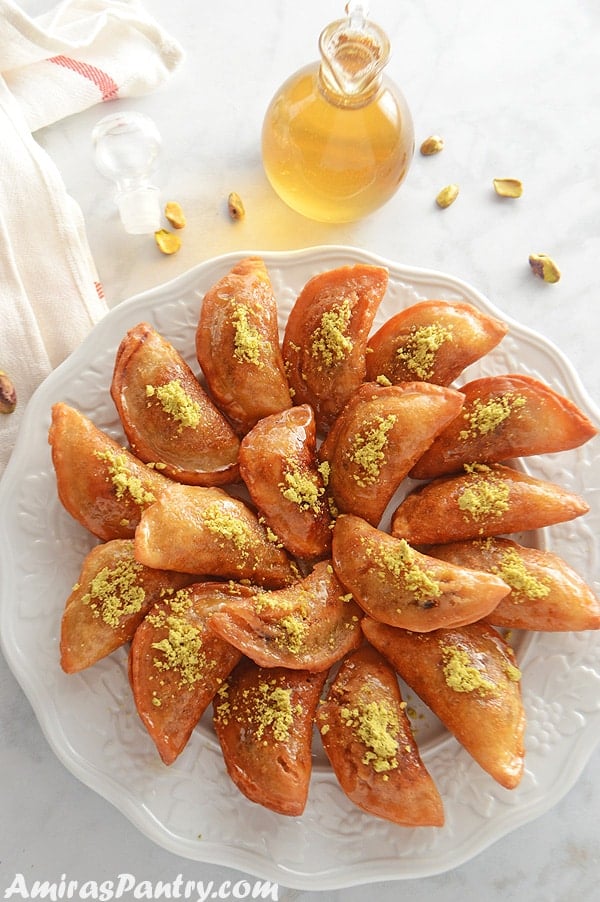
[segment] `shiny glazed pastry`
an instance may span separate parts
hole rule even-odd
[[[283,342],[283,355],[289,383],[296,404],[308,403],[314,408],[318,431],[327,429],[354,392],[364,380],[366,373],[366,350],[368,337],[375,315],[387,288],[388,272],[385,268],[364,264],[357,264],[326,271],[315,276],[306,283],[289,314]]]
[[[173,483],[169,492],[144,511],[135,534],[135,558],[147,566],[188,573],[234,579],[247,579],[259,585],[274,587],[286,585],[294,581],[295,573],[287,554],[270,539],[265,529],[247,505],[218,488],[182,485]]]
[[[472,465],[461,475],[438,478],[408,494],[393,514],[391,531],[394,536],[405,539],[412,545],[435,544],[531,530],[570,520],[589,512],[589,505],[578,495],[550,482],[539,480],[505,466],[496,465]]]
[[[443,804],[435,784],[420,758],[394,671],[376,650],[364,645],[345,659],[317,712],[317,725],[325,750],[344,793],[362,810],[406,827],[429,826],[442,826],[444,822]]]
[[[401,677],[431,709],[482,768],[507,789],[515,788],[521,780],[524,770],[524,745],[525,715],[521,698],[520,675],[512,649],[492,627],[481,622],[454,629],[447,629],[426,633],[415,633],[378,623],[370,618],[364,618],[363,629],[366,637],[388,660]]]
[[[212,614],[209,620],[210,628],[258,664],[265,667],[281,666],[292,669],[303,669],[320,672],[326,670],[361,642],[360,620],[362,613],[337,579],[329,562],[318,562],[310,574],[290,587],[270,592],[259,592],[245,598],[233,599]]]
[[[392,496],[415,462],[429,446],[436,436],[460,411],[463,401],[461,393],[445,387],[414,382],[396,386],[381,386],[376,383],[365,383],[358,388],[335,421],[319,450],[320,460],[329,464],[328,488],[340,513],[357,513],[375,526],[379,523]]]
[[[117,352],[111,388],[111,394],[133,453],[146,463],[155,463],[163,474],[179,482],[198,485],[220,485],[235,481],[238,476],[237,460],[239,440],[232,427],[212,402],[185,361],[174,347],[147,323],[140,323],[129,331],[123,339]]]
[[[278,813],[289,816],[301,816],[306,805],[312,768],[311,744],[314,714],[327,674],[273,667],[262,668],[250,661],[243,659],[220,689],[213,702],[215,731],[219,740],[229,776],[248,799]]]
[[[242,439],[239,457],[240,473],[255,504],[266,524],[290,553],[302,558],[318,558],[327,554],[331,543],[331,518],[322,475],[319,471],[316,450],[316,430],[313,410],[307,405],[301,405],[263,419]]]
[[[600,628],[600,602],[592,590],[570,566],[554,553],[524,546],[506,538],[499,537],[428,547],[428,554],[463,567],[474,568],[499,575],[511,590],[485,618],[490,624],[507,628],[549,631],[574,631]]]
[[[597,429],[575,404],[538,380],[526,375],[509,374],[486,377],[472,381],[460,389],[465,398],[464,406],[455,420],[448,424],[416,464],[409,475],[416,479],[428,479],[461,470],[464,465],[476,461],[487,463],[499,462],[523,456],[565,451],[582,445],[597,433]]]
[[[249,257],[239,262],[204,295],[196,335],[196,353],[210,392],[218,407],[231,421],[240,434],[244,434],[262,418],[292,406],[280,348],[277,305],[268,272],[263,261],[257,257]]]
[[[61,622],[60,661],[62,669],[68,673],[80,672],[131,640],[137,628],[150,608],[167,593],[177,590],[190,582],[191,576],[144,567],[134,559],[133,539],[115,539],[94,547],[85,558],[78,580],[66,602]]]
[[[87,417],[61,401],[53,406],[49,436],[60,501],[68,512],[82,525],[100,539],[132,538],[141,517],[142,511],[170,489],[175,484],[154,469],[145,465],[108,435],[96,427]]]
[[[426,632],[443,627],[466,625],[488,615],[511,590],[500,576],[450,564],[416,551],[403,539],[397,539],[371,526],[362,518],[342,514],[335,522],[332,551],[334,569],[339,580],[364,611],[381,622],[411,630]]]
[[[367,378],[372,381],[383,375],[394,384],[419,380],[449,386],[466,367],[482,357],[495,347],[509,330],[502,321],[482,313],[468,303],[437,300],[426,300],[410,306],[389,319],[369,340],[367,359]]]
[[[168,599],[155,606],[135,632],[129,654],[129,676],[137,711],[165,764],[171,765],[184,749],[195,727],[217,691],[242,656],[237,651],[206,628],[206,619],[209,612],[236,589],[226,584],[199,583],[180,590]]]

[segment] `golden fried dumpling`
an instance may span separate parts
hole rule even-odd
[[[237,460],[239,440],[231,425],[214,405],[179,352],[149,324],[142,322],[127,332],[117,352],[111,387],[111,394],[133,453],[147,463],[155,463],[164,475],[182,483],[202,485],[221,485],[235,481],[238,476]]]
[[[214,725],[229,776],[248,799],[285,816],[301,816],[306,805],[312,768],[311,744],[314,714],[327,674],[273,667],[262,668],[245,658],[235,669],[214,699]]]
[[[291,407],[291,400],[280,348],[277,305],[269,275],[263,260],[258,257],[248,257],[238,263],[204,295],[196,335],[196,353],[210,392],[220,409],[231,421],[240,434],[244,434],[261,418]]]
[[[150,608],[166,594],[190,583],[191,576],[144,567],[134,559],[133,539],[116,539],[93,547],[84,560],[79,577],[66,602],[61,622],[60,661],[62,669],[68,673],[80,672],[131,640],[137,628]]]
[[[197,583],[181,590],[157,605],[148,613],[134,634],[129,657],[129,676],[137,711],[165,764],[170,765],[181,754],[199,720],[225,679],[241,658],[240,653],[209,630],[206,625],[207,616],[213,609],[242,588],[219,583]]]
[[[289,587],[280,590],[258,592],[252,597],[233,599],[211,615],[209,622],[211,629],[261,666],[324,671],[361,643],[360,620],[362,613],[337,579],[329,562],[318,562],[310,574]]]
[[[509,329],[505,323],[481,312],[468,303],[439,300],[426,300],[411,305],[390,318],[369,340],[367,359],[367,378],[372,381],[383,375],[393,384],[419,380],[448,386],[468,366],[492,350],[501,340]]]
[[[358,807],[369,813],[407,827],[442,826],[444,822],[443,804],[435,784],[423,763],[413,736],[395,673],[375,649],[365,645],[348,656],[343,662],[323,701],[318,708],[316,720],[322,742],[342,790]]]
[[[429,547],[428,554],[459,566],[472,568],[496,574],[509,586],[511,590],[485,618],[489,623],[501,627],[518,629],[552,631],[571,631],[600,629],[600,602],[592,590],[567,563],[554,553],[521,545],[508,538],[489,538]]]
[[[487,463],[504,461],[523,456],[565,451],[582,445],[597,433],[597,428],[569,399],[562,396],[543,383],[527,375],[508,374],[485,377],[473,381],[459,389],[465,396],[464,405],[459,415],[447,425],[415,465],[410,474],[414,479],[426,479],[458,471],[474,460]]]
[[[416,633],[385,625],[364,617],[363,630],[370,643],[384,655],[402,678],[436,715],[482,768],[506,789],[515,788],[521,780],[524,769],[524,745],[525,715],[521,697],[520,676],[513,650],[491,626],[481,622],[454,629],[444,629],[428,633]]]
[[[571,520],[588,512],[589,506],[582,497],[555,484],[531,477],[506,466],[473,464],[461,475],[441,477],[416,489],[405,497],[392,516],[391,533],[415,545],[435,544],[531,530]]]
[[[288,555],[269,538],[266,530],[247,505],[218,488],[172,484],[172,489],[144,511],[135,534],[135,558],[147,566],[189,573],[235,579],[247,579],[256,584],[277,587],[289,584],[295,580],[295,572]]]
[[[62,401],[52,406],[52,417],[49,436],[60,501],[68,512],[82,525],[100,539],[132,538],[143,510],[156,501],[159,496],[169,490],[173,482],[143,463],[108,435],[96,427],[86,416]]]
[[[402,539],[395,538],[371,526],[364,519],[351,515],[342,515],[337,518],[334,530],[332,552],[334,569],[339,580],[364,611],[381,622],[416,631],[429,631],[443,627],[459,626],[473,622],[489,614],[510,590],[500,576],[450,564],[419,552]]]
[[[318,430],[328,428],[349,398],[364,380],[366,372],[365,356],[369,331],[388,284],[388,271],[382,267],[364,264],[356,264],[322,272],[308,281],[297,298],[288,318],[283,343],[283,355],[289,382],[296,404],[308,403],[314,408]]]
[[[306,559],[321,557],[327,553],[331,543],[331,519],[322,475],[319,471],[316,450],[316,431],[313,410],[307,405],[300,405],[262,419],[242,440],[239,457],[240,472],[252,499],[268,527],[272,530],[290,553]]]
[[[449,388],[423,383],[414,382],[396,386],[382,386],[375,383],[365,383],[358,388],[335,421],[319,451],[320,460],[329,463],[328,487],[339,512],[359,514],[373,525],[377,525],[394,493],[413,465],[447,423],[456,417],[464,401],[461,393]]]

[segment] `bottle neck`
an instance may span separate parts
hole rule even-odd
[[[322,58],[319,73],[319,85],[326,98],[336,105],[346,107],[360,107],[371,101],[380,89],[383,70],[389,58],[390,47],[387,37],[381,29],[372,23],[361,22],[359,27],[354,27],[352,19],[334,22],[324,29],[319,38],[319,47]]]

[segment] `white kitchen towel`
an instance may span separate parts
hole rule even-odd
[[[33,131],[100,102],[149,93],[165,81],[183,60],[183,50],[146,12],[138,0],[67,0],[39,18],[28,17],[12,0],[0,0],[0,371],[6,371],[16,387],[18,402],[14,414],[0,414],[0,475],[6,466],[26,402],[45,376],[73,350],[108,309],[86,238],[82,212],[67,192],[58,169],[32,135]]]

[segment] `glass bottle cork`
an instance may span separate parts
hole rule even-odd
[[[389,40],[381,28],[367,19],[365,7],[358,3],[347,3],[347,18],[333,22],[322,31],[319,41],[321,60],[308,65],[291,76],[275,94],[266,112],[262,134],[262,157],[266,174],[276,192],[293,209],[311,219],[328,222],[345,222],[359,219],[381,206],[394,194],[406,176],[414,151],[414,132],[411,114],[402,94],[383,72],[390,55]]]

